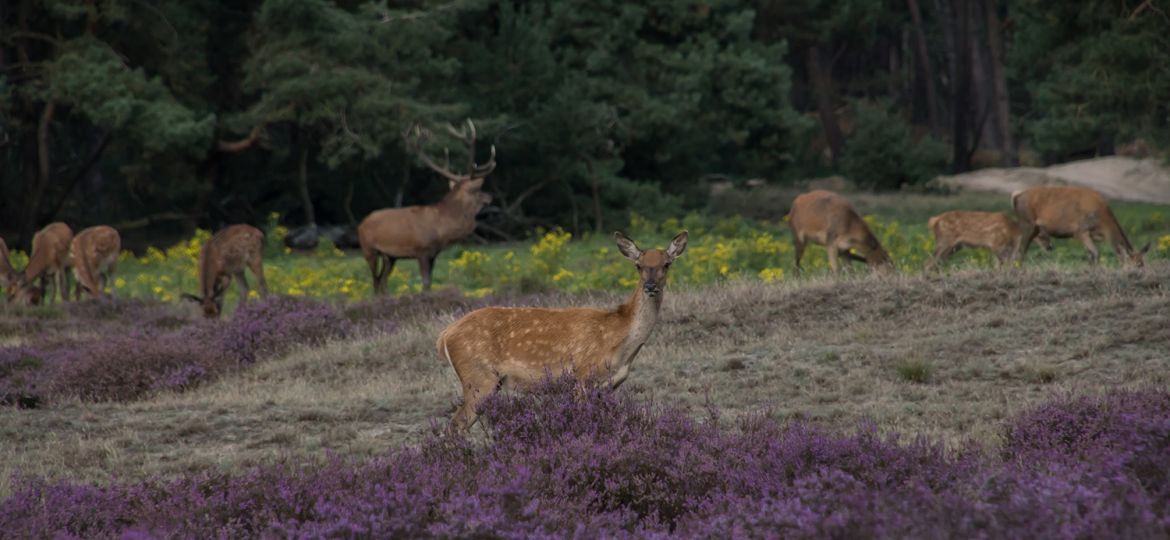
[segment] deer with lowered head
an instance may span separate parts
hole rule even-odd
[[[359,225],[357,230],[360,247],[373,277],[375,294],[384,293],[386,280],[398,259],[414,259],[418,261],[424,290],[430,290],[434,264],[438,255],[446,246],[471,234],[476,228],[475,217],[482,208],[491,202],[491,196],[482,190],[485,178],[495,167],[495,148],[493,144],[488,162],[482,166],[475,163],[476,128],[469,118],[466,127],[459,131],[448,125],[449,132],[468,143],[470,162],[467,174],[457,174],[437,164],[420,149],[418,144],[427,134],[416,126],[413,150],[425,165],[449,181],[449,192],[436,204],[383,209],[372,212]]]
[[[1038,186],[1015,192],[1011,196],[1012,205],[1021,221],[1021,239],[1017,248],[1017,260],[1022,261],[1033,239],[1041,234],[1057,238],[1078,238],[1089,254],[1091,264],[1096,265],[1099,260],[1099,252],[1095,241],[1108,240],[1123,265],[1141,268],[1144,264],[1144,256],[1150,248],[1149,242],[1140,250],[1134,249],[1116,219],[1104,197],[1096,191],[1087,188],[1071,186]]]
[[[224,295],[232,280],[236,279],[239,295],[239,305],[246,303],[249,290],[244,268],[250,268],[258,281],[261,295],[266,297],[268,292],[263,272],[262,251],[264,234],[258,229],[244,223],[224,228],[207,241],[201,249],[198,262],[198,271],[200,295],[184,294],[182,298],[199,303],[205,317],[210,318],[218,317],[222,313]]]
[[[8,289],[8,301],[27,305],[38,304],[42,300],[52,304],[54,293],[49,291],[49,283],[53,284],[56,294],[59,294],[63,302],[68,300],[68,271],[70,264],[69,249],[73,236],[72,230],[65,223],[55,222],[44,227],[34,235],[28,264],[22,273],[16,275],[16,280]],[[41,286],[35,287],[34,283],[39,277]]]
[[[670,264],[686,250],[688,235],[684,230],[674,238],[666,250],[640,248],[620,231],[613,235],[620,252],[635,264],[640,282],[628,301],[614,309],[576,308],[559,309],[489,307],[474,311],[446,327],[439,336],[436,345],[438,354],[450,363],[459,379],[462,391],[462,403],[452,419],[452,429],[465,430],[477,420],[477,406],[500,386],[527,387],[548,377],[568,373],[583,383],[605,385],[615,388],[625,380],[634,359],[649,337],[657,321],[663,298],[663,290]]]
[[[74,292],[74,299],[79,300],[83,290],[93,298],[101,298],[105,293],[105,289],[113,280],[117,265],[117,260],[121,250],[120,234],[112,226],[100,225],[85,229],[76,234],[71,243],[69,252],[76,281]]]
[[[1011,260],[1017,249],[1017,242],[1021,240],[1019,223],[1006,214],[998,212],[966,211],[950,211],[931,217],[928,221],[928,226],[935,239],[934,251],[923,270],[929,272],[963,247],[988,249],[994,254],[1000,266]],[[1033,241],[1048,251],[1052,249],[1049,237],[1045,234],[1040,234]]]
[[[874,270],[883,273],[893,272],[894,266],[888,255],[862,218],[844,198],[832,191],[816,190],[799,195],[794,199],[788,217],[794,243],[795,268],[798,273],[802,271],[800,264],[806,246],[810,242],[825,246],[832,271],[835,275],[839,268],[839,259],[843,257],[850,261],[863,261]],[[861,256],[852,253],[855,248]]]

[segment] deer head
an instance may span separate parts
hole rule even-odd
[[[633,262],[639,273],[639,286],[647,296],[654,298],[660,295],[665,284],[668,271],[673,261],[685,251],[688,238],[688,231],[681,231],[672,241],[666,250],[653,249],[647,250],[640,249],[633,240],[620,232],[614,232],[614,239],[621,253]]]
[[[430,136],[430,132],[418,125],[413,126],[412,134],[407,137],[409,149],[429,168],[449,180],[449,198],[476,212],[491,202],[492,196],[482,190],[484,180],[496,167],[496,150],[494,145],[491,146],[489,159],[487,163],[480,165],[475,162],[476,129],[472,120],[468,119],[465,127],[457,129],[448,123],[446,130],[457,139],[465,142],[468,146],[469,162],[467,174],[459,174],[451,171],[449,153],[445,152],[445,162],[442,167],[422,150],[422,145]]]

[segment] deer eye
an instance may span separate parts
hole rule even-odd
[[[639,264],[635,264],[636,268],[638,271],[642,271],[643,270],[643,266]]]
[[[664,269],[669,269],[672,263],[668,262],[664,264]]]

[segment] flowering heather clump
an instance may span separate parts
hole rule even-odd
[[[280,354],[297,345],[319,344],[327,340],[347,336],[352,330],[352,324],[327,303],[310,299],[280,296],[274,296],[259,301],[251,302],[236,311],[231,322],[223,327],[215,343],[220,353],[240,364],[253,363],[259,356]]]
[[[623,393],[575,389],[572,380],[558,380],[530,394],[493,396],[482,409],[491,434],[484,445],[442,435],[385,458],[362,462],[335,460],[323,465],[266,467],[235,475],[201,473],[173,480],[98,487],[48,483],[34,479],[14,479],[14,495],[0,504],[1,536],[161,537],[488,536],[494,537],[569,536],[600,537],[936,537],[1095,538],[1165,537],[1170,530],[1170,510],[1166,495],[1151,487],[1145,475],[1170,469],[1165,444],[1148,453],[1142,469],[1126,468],[1125,460],[1080,461],[1075,447],[1044,444],[1050,434],[1068,432],[1062,418],[1097,418],[1078,400],[1061,401],[1021,416],[1008,427],[1033,442],[1015,443],[1007,461],[950,453],[921,439],[905,444],[866,428],[848,436],[755,416],[733,430],[695,421],[681,411],[639,405]],[[1093,406],[1125,418],[1129,427],[1099,430],[1093,439],[1095,448],[1131,448],[1134,434],[1165,419],[1166,391],[1145,391],[1092,400]],[[1014,457],[1025,447],[1033,463],[1026,467]]]
[[[77,303],[67,306],[68,316],[53,322],[83,335],[97,334],[93,337],[63,339],[56,333],[34,334],[33,346],[0,348],[0,404],[15,403],[24,407],[35,406],[44,399],[67,394],[91,401],[122,401],[136,399],[149,391],[186,389],[266,356],[278,355],[297,345],[314,344],[349,334],[352,324],[329,305],[315,300],[282,297],[253,302],[238,311],[231,321],[192,321],[179,317],[174,310],[156,303],[121,299]],[[140,311],[142,320],[130,325],[129,320]],[[111,320],[117,321],[118,331],[109,325]]]

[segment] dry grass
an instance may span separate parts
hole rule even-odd
[[[700,410],[710,401],[729,417],[766,410],[782,418],[803,418],[847,429],[870,417],[882,428],[927,435],[958,445],[970,439],[995,444],[1001,419],[1056,392],[1101,392],[1118,386],[1167,385],[1166,351],[1170,350],[1170,265],[1160,264],[1143,272],[1057,268],[1002,272],[967,272],[944,276],[818,278],[770,285],[749,281],[667,294],[663,317],[622,390],[659,402]],[[434,424],[445,422],[457,397],[455,374],[433,352],[433,337],[454,315],[433,316],[433,310],[408,311],[395,332],[299,351],[198,389],[127,404],[60,403],[38,410],[0,410],[0,498],[7,493],[7,478],[13,472],[86,481],[134,478],[192,470],[235,469],[253,464],[325,458],[328,452],[357,457],[383,454],[416,440]],[[554,297],[548,303],[615,304],[622,295],[593,295],[578,298]]]

